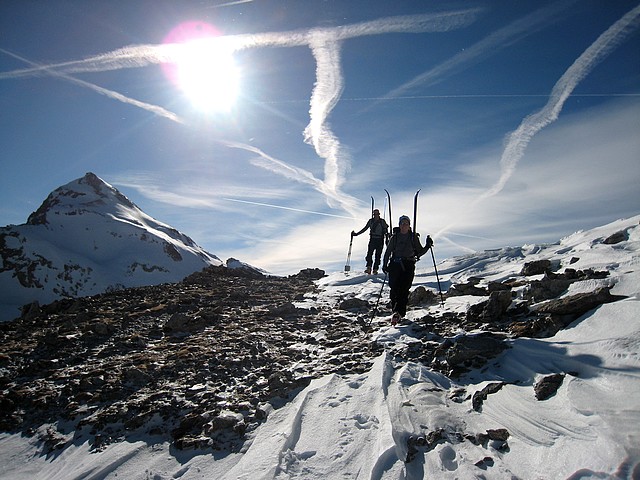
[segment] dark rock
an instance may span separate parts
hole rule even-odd
[[[467,318],[469,321],[494,322],[501,320],[504,315],[511,304],[512,300],[511,290],[501,290],[492,292],[487,300],[471,306],[467,312]]]
[[[552,374],[544,377],[534,385],[535,396],[537,400],[542,401],[546,400],[555,394],[559,388],[562,384],[565,376],[564,374]]]
[[[132,385],[136,387],[140,387],[146,384],[151,381],[152,377],[148,373],[144,371],[139,368],[134,367],[129,369],[124,372],[124,376],[125,382]]]
[[[536,275],[543,274],[551,270],[551,261],[546,259],[525,263],[525,264],[520,273],[521,275],[526,276],[531,276]]]
[[[356,298],[349,298],[340,302],[338,307],[340,310],[355,311],[353,312],[365,311],[369,310],[370,306],[368,301]]]
[[[474,296],[484,296],[488,295],[488,290],[481,287],[477,287],[477,285],[482,279],[475,277],[471,277],[466,284],[454,284],[450,289],[449,287],[448,295],[453,296],[471,295]]]
[[[512,286],[506,283],[498,282],[490,282],[488,285],[488,289],[489,293],[491,293],[499,291],[511,291],[512,287]]]
[[[507,441],[510,436],[510,434],[507,429],[501,428],[503,429],[491,429],[487,430],[487,435],[490,440],[498,440]]]
[[[273,316],[281,316],[279,317],[293,316],[298,314],[299,310],[294,304],[290,302],[274,305],[268,309],[269,314]]]
[[[603,242],[605,244],[611,245],[620,243],[629,239],[629,236],[627,230],[623,230],[621,231],[615,232],[615,233],[606,238]]]
[[[475,411],[481,412],[483,403],[488,397],[488,395],[495,393],[501,390],[506,383],[500,382],[495,382],[489,384],[479,391],[474,393],[472,399],[472,406]]]
[[[598,288],[595,292],[582,293],[555,300],[550,301],[540,305],[536,308],[537,312],[555,315],[570,315],[577,318],[603,304],[617,301],[626,297],[611,295],[610,290],[611,287]]]
[[[183,335],[195,333],[201,331],[211,323],[211,317],[205,317],[198,315],[177,312],[173,314],[166,323],[164,327],[165,331],[172,335]]]
[[[483,363],[488,359],[493,358],[507,348],[505,342],[499,337],[491,333],[483,333],[475,335],[466,335],[456,339],[452,346],[448,350],[446,354],[446,360],[449,365],[453,367],[460,366],[471,366],[474,361],[479,361]]]
[[[295,277],[303,279],[316,280],[322,278],[326,276],[325,271],[317,268],[309,268],[301,270],[298,274],[291,277]]]
[[[494,461],[492,457],[486,456],[481,460],[475,463],[474,465],[481,469],[485,470],[489,467],[491,467],[494,465]]]
[[[571,282],[565,278],[553,278],[547,276],[541,280],[531,282],[525,293],[525,297],[534,301],[534,302],[538,302],[555,298],[567,290]]]
[[[437,444],[447,440],[446,434],[444,429],[437,429],[437,430],[429,432],[425,435],[410,435],[407,439],[407,455],[404,462],[408,463],[414,460],[416,456],[421,450],[427,452],[433,450]]]
[[[41,312],[39,302],[35,301],[22,307],[21,317],[28,321],[30,321],[37,317]]]
[[[427,304],[431,304],[437,302],[438,298],[436,294],[432,291],[427,289],[423,286],[417,286],[414,290],[410,292],[408,303],[411,306],[417,306]]]

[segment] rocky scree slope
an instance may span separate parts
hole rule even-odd
[[[346,298],[334,305],[301,308],[294,304],[313,304],[318,292],[315,281],[325,273],[311,268],[288,278],[265,276],[253,270],[208,267],[178,283],[128,289],[84,298],[60,300],[45,306],[31,305],[20,318],[0,325],[0,430],[38,437],[44,454],[55,452],[69,444],[89,441],[95,451],[115,442],[142,435],[169,441],[178,449],[241,450],[249,433],[259,426],[273,408],[283,404],[312,379],[331,373],[360,373],[369,370],[374,359],[386,350],[396,362],[417,361],[453,378],[481,366],[508,347],[508,339],[520,336],[549,337],[598,305],[618,300],[605,289],[558,298],[573,281],[606,276],[609,272],[565,270],[556,274],[547,260],[526,263],[519,277],[479,288],[476,278],[450,288],[447,296],[478,295],[486,298],[463,313],[446,312],[414,319],[404,325],[418,341],[403,345],[370,340],[367,330],[379,327],[389,313],[386,305],[373,312],[374,302]],[[503,386],[495,382],[471,397],[462,389],[453,393],[455,402],[471,402],[474,409],[481,412],[483,400]],[[549,376],[534,387],[540,401],[554,394],[565,373]],[[410,302],[415,308],[441,301],[434,293],[419,286],[412,293]],[[526,292],[519,301],[514,301],[516,288]],[[428,441],[443,441],[435,431]],[[544,299],[544,308],[529,308]],[[508,437],[509,432],[497,432],[499,438]]]

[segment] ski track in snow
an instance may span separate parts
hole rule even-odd
[[[371,402],[371,398],[381,399],[382,386],[380,379],[383,362],[379,359],[373,367],[370,375],[352,375],[344,377],[333,375],[315,381],[289,405],[274,413],[256,437],[249,451],[236,467],[227,473],[224,479],[275,478],[331,478],[339,470],[347,479],[350,474],[355,478],[361,470],[369,471],[386,469],[385,462],[379,462],[392,445],[382,441],[385,426],[388,422],[388,410],[383,400]],[[270,429],[271,419],[281,416],[294,419],[286,423],[286,431],[282,431],[282,425],[275,419],[275,430]],[[266,459],[279,459],[277,464],[266,464],[256,470],[255,460]],[[327,451],[318,450],[318,438],[323,438],[322,445],[331,445]],[[318,411],[322,412],[322,418],[319,422],[312,413]],[[256,476],[256,471],[265,472]]]

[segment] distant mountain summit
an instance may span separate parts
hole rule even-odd
[[[188,236],[146,214],[115,188],[90,172],[84,176],[54,190],[23,225],[11,225],[0,228],[0,321],[19,316],[21,306],[36,301],[46,304],[59,298],[91,295],[114,289],[179,281],[188,275],[210,265],[222,265],[223,261],[200,247]]]

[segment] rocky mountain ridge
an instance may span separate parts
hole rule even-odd
[[[325,273],[311,268],[289,278],[271,277],[247,271],[211,266],[177,283],[127,289],[84,298],[62,300],[43,306],[33,304],[20,319],[0,325],[0,430],[37,437],[44,455],[54,454],[67,446],[89,441],[96,452],[115,442],[142,436],[169,442],[179,449],[241,451],[253,432],[271,412],[315,378],[329,374],[348,374],[368,371],[375,358],[386,352],[398,365],[412,360],[452,378],[482,366],[510,346],[509,340],[518,337],[547,338],[601,304],[621,300],[596,281],[608,277],[605,270],[563,268],[545,259],[526,263],[519,273],[506,281],[484,283],[476,278],[451,286],[444,300],[460,296],[479,298],[463,312],[443,310],[405,321],[397,327],[417,340],[408,345],[389,341],[383,336],[370,336],[371,332],[388,324],[388,306],[346,295],[333,305],[319,302],[318,281]],[[495,382],[472,394],[461,388],[450,393],[450,401],[467,403],[478,413],[487,397],[503,388],[503,383]],[[552,396],[568,372],[556,372],[531,387],[540,402]],[[412,310],[441,302],[431,290],[415,288],[411,297]],[[443,432],[435,431],[407,446],[409,452],[452,440]],[[498,441],[507,444],[509,431],[472,433],[468,440],[474,442]],[[573,282],[600,285],[587,292],[565,295]],[[614,245],[630,238],[626,230],[602,241]]]

